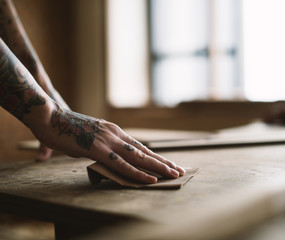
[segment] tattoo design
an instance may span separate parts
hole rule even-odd
[[[12,4],[7,5],[6,0],[0,5],[0,36],[6,44],[14,53],[17,57],[22,63],[29,71],[32,75],[36,74],[38,69],[37,66],[37,55],[32,46],[29,40],[26,36],[21,33],[25,32],[16,11],[13,11],[14,5]]]
[[[126,149],[129,151],[134,151],[134,147],[128,144],[125,144],[124,147]]]
[[[29,77],[26,70],[16,59],[13,55],[6,53],[9,52],[4,49],[3,43],[0,42],[0,105],[2,106],[20,120],[22,120],[25,115],[31,111],[30,109],[32,106],[43,105],[45,104],[45,100],[38,95],[37,91],[36,86],[29,82]]]
[[[72,135],[74,136],[78,145],[84,148],[89,150],[92,144],[95,139],[95,134],[102,132],[101,127],[99,121],[87,116],[67,110],[63,110],[56,102],[55,105],[55,110],[53,110],[51,119],[51,123],[53,127],[58,127],[59,131],[59,135],[63,134]]]
[[[116,154],[113,152],[112,151],[109,155],[109,159],[113,160],[117,160],[118,158],[117,154]]]
[[[136,145],[141,146],[142,144],[136,140],[131,141]]]
[[[10,36],[9,38],[8,30],[10,27],[12,23],[12,22],[11,18],[7,16],[5,12],[6,8],[6,2],[2,2],[2,6],[0,8],[0,35],[3,40],[8,43],[12,42],[14,41],[10,41]],[[4,10],[3,8],[4,6]]]
[[[19,37],[20,33],[17,27],[22,28],[18,15],[16,13],[13,8],[13,4],[7,4],[7,0],[4,0],[0,6],[0,35],[1,37],[4,41],[10,48],[15,47],[18,45],[16,43]]]

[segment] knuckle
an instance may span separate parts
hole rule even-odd
[[[147,155],[151,156],[155,156],[156,154],[151,150],[147,147],[145,145],[141,144],[141,148],[139,149],[143,149],[141,150],[147,154]]]
[[[146,154],[151,155],[154,153],[148,148],[144,146],[144,147]]]
[[[118,135],[119,135],[119,134],[121,130],[119,126],[113,123],[109,122],[107,123],[107,127],[113,134]]]
[[[142,143],[135,139],[131,137],[130,137],[133,143],[138,146],[143,147],[145,146],[142,144]]]
[[[105,134],[99,135],[95,138],[96,144],[97,147],[101,147],[102,148],[104,146],[108,146],[110,142],[110,138],[112,137],[110,133],[106,132],[103,133]]]
[[[126,163],[123,159],[119,159],[117,162],[117,167],[120,169],[124,169],[126,167]]]
[[[101,134],[96,136],[95,140],[97,141],[97,145],[99,142],[103,144],[103,145],[110,146],[120,145],[120,140],[118,136],[108,129],[109,130],[103,131],[105,132]]]
[[[147,156],[145,153],[139,150],[136,152],[137,157],[142,161],[145,161]]]
[[[175,163],[171,161],[168,161],[168,165],[173,168],[176,168],[177,167]]]
[[[135,140],[128,134],[125,132],[124,133],[124,137],[131,142],[134,143]]]
[[[160,167],[162,171],[168,172],[169,170],[169,168],[166,164],[160,163]]]

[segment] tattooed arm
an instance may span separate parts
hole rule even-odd
[[[51,148],[57,149],[73,157],[86,157],[101,162],[112,169],[129,178],[146,183],[153,183],[157,181],[156,177],[147,174],[139,169],[140,167],[170,178],[175,178],[185,173],[183,169],[166,159],[154,153],[144,146],[129,136],[116,125],[112,123],[77,113],[65,108],[50,98],[35,81],[33,77],[9,49],[0,38],[0,105],[24,123],[28,127],[30,128],[37,138]]]
[[[66,108],[69,108],[65,102],[54,88],[48,76],[31,43],[18,16],[15,8],[11,0],[0,0],[0,36],[10,49],[27,69],[38,83],[49,96],[56,101]]]
[[[18,16],[15,8],[11,0],[0,0],[0,36],[25,67],[27,68],[37,82],[48,95],[53,99],[59,103],[66,108],[69,108],[63,99],[53,86],[49,78],[30,41]],[[37,157],[38,160],[42,161],[46,160],[50,157],[52,153],[50,149],[43,145],[41,145],[39,153]]]

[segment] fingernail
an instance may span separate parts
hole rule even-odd
[[[184,168],[177,166],[176,169],[180,174],[182,177],[186,172],[186,170]]]
[[[174,169],[170,169],[171,175],[176,178],[179,177],[179,172]]]
[[[149,174],[148,178],[148,182],[153,184],[157,182],[157,178],[153,176],[150,176]]]

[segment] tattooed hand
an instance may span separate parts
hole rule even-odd
[[[38,139],[48,147],[59,150],[70,156],[77,157],[86,157],[98,161],[102,163],[124,176],[143,183],[155,183],[158,179],[138,169],[146,169],[169,178],[177,178],[180,174],[183,175],[185,171],[168,160],[154,153],[122,131],[118,126],[112,123],[94,118],[71,111],[49,97],[37,83],[32,76],[0,38],[0,105],[24,123],[28,127],[29,127]]]
[[[180,175],[184,174],[185,170],[159,155],[156,154],[128,135],[120,128],[115,124],[73,112],[62,108],[56,102],[55,104],[51,119],[51,125],[57,136],[58,141],[53,143],[53,147],[57,148],[74,157],[87,157],[100,162],[124,176],[140,182],[149,183],[154,183],[157,181],[156,177],[147,174],[139,169],[145,169],[159,174],[168,178],[176,178]],[[57,143],[63,143],[62,145]]]

